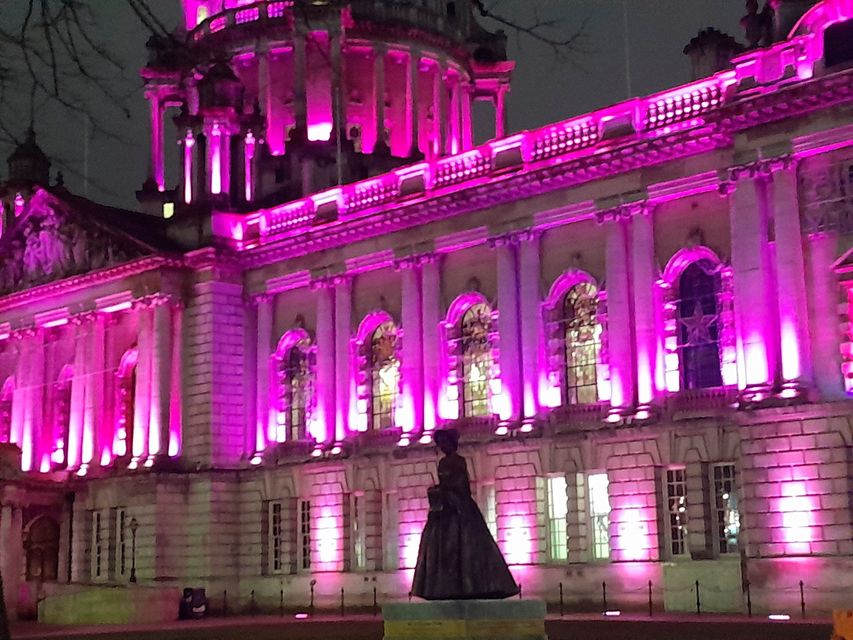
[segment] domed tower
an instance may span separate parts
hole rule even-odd
[[[151,175],[140,197],[187,205],[208,204],[238,210],[273,204],[342,183],[361,179],[422,158],[431,159],[472,147],[472,101],[489,100],[496,106],[495,135],[504,134],[504,106],[513,67],[506,59],[505,35],[485,32],[475,21],[472,0],[264,0],[183,0],[186,32],[179,40],[150,42],[151,60],[143,72],[152,120]],[[181,174],[169,182],[164,169],[164,114],[168,108],[177,108]]]

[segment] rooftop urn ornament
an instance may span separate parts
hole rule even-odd
[[[761,12],[758,11],[758,0],[746,0],[747,15],[742,18],[740,24],[744,28],[747,41],[747,49],[753,49],[769,45],[770,44],[772,23],[772,10],[769,2],[767,2]]]
[[[434,437],[435,444],[444,455],[438,464],[438,484],[428,488],[429,514],[421,539],[411,592],[415,596],[428,600],[504,599],[519,594],[519,589],[476,503],[472,498],[466,460],[458,454],[458,433],[454,430],[437,430]]]

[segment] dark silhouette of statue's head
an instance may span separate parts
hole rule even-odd
[[[448,455],[457,451],[458,447],[459,435],[457,431],[453,429],[444,429],[435,432],[434,439],[436,445],[443,454]]]

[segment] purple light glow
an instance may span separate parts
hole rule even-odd
[[[781,514],[781,518],[784,534],[786,555],[800,555],[810,553],[810,543],[813,539],[814,535],[812,524],[813,503],[811,498],[807,494],[805,482],[788,482],[783,485],[782,492],[783,496],[779,501],[778,510]]]

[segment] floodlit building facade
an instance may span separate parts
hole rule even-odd
[[[526,596],[583,609],[620,608],[695,609],[698,593],[704,611],[798,612],[802,594],[810,612],[845,605],[853,584],[853,512],[851,506],[853,347],[850,316],[853,180],[853,1],[776,2],[765,43],[745,51],[718,32],[703,32],[687,49],[704,76],[687,85],[529,131],[507,134],[503,113],[512,70],[502,38],[478,27],[469,2],[326,2],[185,0],[186,41],[151,43],[152,60],[143,72],[152,120],[151,176],[138,195],[145,214],[102,207],[48,184],[48,161],[31,138],[10,160],[0,243],[0,564],[10,609],[31,616],[36,602],[107,589],[135,602],[185,586],[206,587],[213,609],[334,607],[357,606],[406,598],[437,462],[431,436],[437,428],[458,428],[480,507]],[[480,146],[472,144],[472,102],[494,104],[496,138]],[[165,138],[171,115],[179,145]]]

